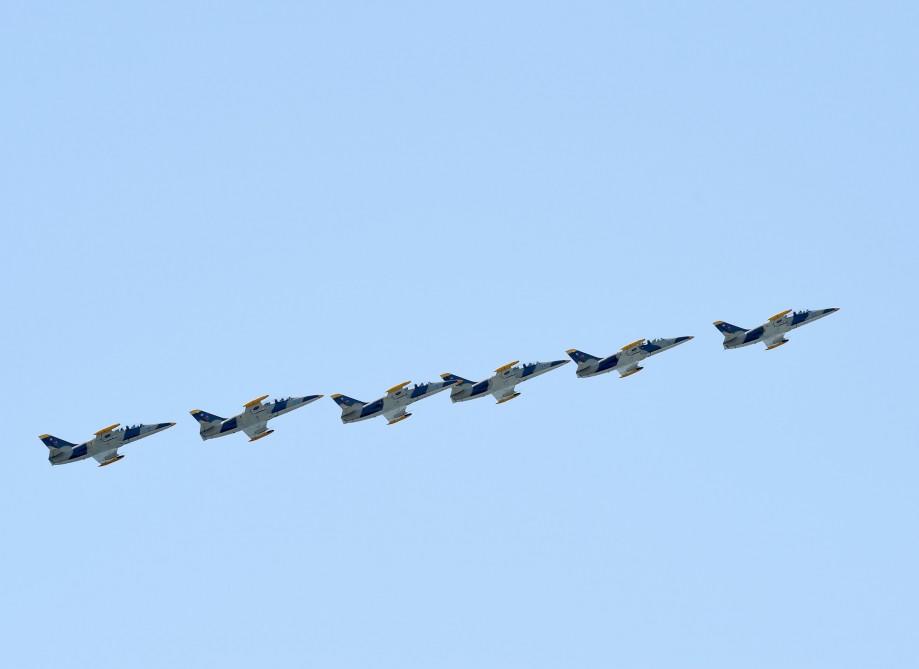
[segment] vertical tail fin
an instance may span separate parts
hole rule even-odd
[[[189,412],[198,422],[200,428],[199,433],[202,439],[205,440],[219,434],[221,428],[226,420],[221,417],[198,409],[194,409]]]
[[[440,375],[445,382],[452,383],[457,386],[474,383],[474,382],[449,372]]]
[[[204,428],[206,424],[223,422],[226,419],[198,409],[194,409],[189,412]]]
[[[366,403],[344,395],[337,393],[330,396],[341,409],[342,411],[342,420],[345,421],[345,415],[358,410],[365,406]]]
[[[366,403],[344,395],[336,393],[330,396],[338,405],[344,409],[356,406],[364,406]]]
[[[76,445],[48,434],[39,435],[39,439],[51,450],[57,449],[70,448],[76,446]]]
[[[572,360],[576,362],[577,366],[577,372],[580,373],[581,371],[591,367],[601,359],[597,357],[576,349],[568,349],[566,352]]]
[[[591,355],[576,349],[568,349],[566,352],[572,360],[576,362],[579,366],[586,363],[599,360],[596,356]]]
[[[742,332],[748,331],[744,328],[719,320],[713,323],[716,328],[727,338]]]

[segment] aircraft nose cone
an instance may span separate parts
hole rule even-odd
[[[176,423],[172,422],[168,422],[164,423],[161,423],[157,425],[157,429],[163,429],[175,426]]]
[[[681,336],[676,338],[676,343],[681,343],[685,341],[691,340],[695,337],[693,336]]]
[[[824,313],[827,314],[829,314],[837,312],[840,309],[838,308],[827,308],[829,309],[824,309]]]
[[[553,361],[550,363],[551,367],[555,367],[561,365],[566,364],[570,362],[570,360],[555,360],[557,361]]]

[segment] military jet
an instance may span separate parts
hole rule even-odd
[[[496,369],[494,375],[483,381],[476,382],[448,373],[441,375],[444,380],[456,384],[451,392],[451,400],[455,403],[479,398],[490,394],[495,398],[497,405],[506,402],[520,395],[515,389],[516,385],[552,370],[570,362],[566,360],[555,360],[557,361],[528,363],[517,367],[519,361],[510,362]]]
[[[681,336],[674,338],[662,338],[651,340],[640,339],[623,346],[619,352],[608,357],[599,358],[575,349],[570,349],[566,352],[577,364],[576,375],[581,378],[594,376],[615,370],[619,372],[621,379],[635,374],[643,369],[638,363],[648,357],[662,352],[692,339],[692,336]]]
[[[454,385],[455,381],[434,382],[417,384],[408,389],[409,380],[387,389],[385,396],[370,403],[365,403],[350,397],[337,393],[330,396],[342,408],[341,421],[346,424],[376,417],[381,415],[385,417],[390,425],[400,422],[413,414],[406,412],[406,407],[415,402],[440,392]]]
[[[267,429],[267,422],[275,417],[302,407],[324,396],[322,395],[312,395],[279,399],[266,403],[262,403],[269,395],[264,395],[244,404],[243,413],[227,419],[196,409],[190,410],[191,415],[200,423],[200,435],[203,441],[242,431],[248,436],[251,443],[273,433],[274,429]]]
[[[833,313],[839,310],[838,308],[827,308],[823,309],[795,311],[789,309],[778,313],[770,317],[766,323],[750,330],[745,329],[720,320],[714,322],[715,327],[724,335],[723,345],[725,349],[737,348],[758,342],[764,343],[768,351],[784,344],[788,341],[784,336],[789,331]]]
[[[93,457],[98,462],[100,467],[108,465],[123,459],[123,455],[118,454],[118,448],[176,425],[172,422],[154,424],[141,424],[121,429],[117,423],[106,427],[95,433],[95,438],[81,444],[77,445],[45,433],[39,437],[49,450],[49,462],[53,465],[65,464]]]

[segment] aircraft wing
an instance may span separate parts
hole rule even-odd
[[[621,372],[638,364],[638,362],[649,355],[639,347],[634,347],[627,350],[624,350],[619,353],[619,358],[617,366]]]
[[[620,366],[617,370],[622,378],[629,376],[639,371],[644,368],[639,366],[637,360],[631,364],[625,367]]]
[[[513,387],[506,388],[498,392],[492,393],[496,400],[498,404],[505,402],[518,396],[519,394],[515,389],[515,387],[511,386]]]
[[[410,416],[412,414],[407,413],[404,406],[399,408],[383,412],[383,415],[389,424],[393,424],[402,420]]]
[[[386,391],[387,396],[391,396],[396,394],[408,385],[411,381],[405,381],[394,386],[390,388]]]
[[[764,338],[763,342],[766,346],[767,350],[775,348],[789,341],[784,337],[784,333],[780,333],[768,338]]]
[[[244,404],[244,413],[251,413],[261,406],[262,402],[270,396],[266,395],[263,395]]]
[[[98,463],[103,464],[113,461],[118,458],[117,447],[115,448],[97,453],[92,456]]]
[[[244,428],[243,429],[244,433],[251,439],[253,439],[258,436],[265,432],[267,428],[267,421],[261,421]]]

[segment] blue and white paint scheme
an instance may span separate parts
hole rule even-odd
[[[120,424],[114,424],[104,428],[95,433],[95,438],[77,445],[48,434],[39,435],[39,439],[49,448],[49,462],[53,465],[67,464],[92,457],[98,462],[100,467],[120,461],[124,456],[117,453],[120,447],[174,426],[174,421],[154,424],[140,424],[118,429]]]
[[[444,380],[457,383],[451,392],[451,399],[454,403],[476,399],[490,395],[494,397],[498,404],[506,402],[520,395],[514,387],[518,384],[524,382],[567,364],[569,360],[557,360],[549,362],[536,362],[519,365],[519,361],[510,362],[496,369],[494,375],[483,381],[476,382],[448,373],[441,375]]]
[[[692,335],[672,338],[660,338],[652,340],[640,339],[625,345],[617,353],[604,358],[600,358],[575,349],[570,349],[566,352],[577,365],[576,375],[581,378],[595,376],[615,370],[620,373],[620,378],[625,378],[640,371],[644,368],[638,365],[640,361],[693,339]]]
[[[749,330],[720,320],[714,322],[715,327],[724,335],[723,345],[725,349],[737,348],[760,342],[766,346],[766,350],[771,350],[788,342],[784,335],[794,329],[836,312],[840,308],[823,308],[825,309],[793,311],[789,309],[778,313],[770,317],[766,323]]]
[[[190,410],[191,415],[199,422],[201,440],[217,438],[242,431],[249,437],[249,441],[252,442],[272,434],[274,430],[268,430],[267,425],[269,420],[299,408],[320,399],[322,394],[297,397],[291,397],[264,402],[269,396],[264,395],[244,404],[244,412],[230,418],[225,418],[197,409]]]
[[[408,387],[410,381],[406,381],[388,389],[385,396],[370,403],[366,403],[344,395],[337,393],[330,396],[342,410],[341,421],[346,424],[381,416],[385,417],[389,425],[397,423],[413,415],[406,412],[406,407],[415,402],[438,393],[454,385],[455,381],[432,382],[418,384]]]

